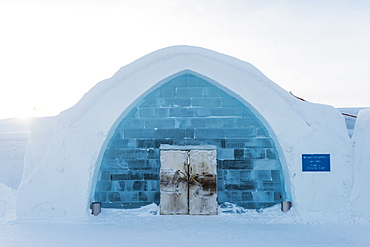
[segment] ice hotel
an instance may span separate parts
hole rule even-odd
[[[367,185],[366,175],[370,173],[365,163],[369,156],[366,152],[366,128],[361,128],[361,123],[366,123],[368,114],[364,111],[362,119],[358,118],[353,139],[349,136],[343,116],[338,110],[331,106],[312,103],[298,99],[277,85],[250,64],[232,57],[202,48],[185,46],[176,46],[155,51],[122,68],[111,78],[97,84],[73,107],[54,117],[33,120],[30,130],[30,139],[25,156],[24,173],[16,204],[18,218],[84,217],[90,214],[91,204],[98,202],[102,208],[129,209],[156,203],[161,214],[217,214],[219,209],[231,204],[250,210],[259,210],[290,201],[296,213],[304,215],[325,214],[337,215],[363,213],[370,204],[369,197],[361,188]]]

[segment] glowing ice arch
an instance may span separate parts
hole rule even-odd
[[[202,75],[190,70],[183,70],[159,82],[147,91],[127,108],[113,126],[103,147],[104,155],[99,161],[101,165],[93,193],[94,200],[103,202],[103,207],[110,207],[123,208],[136,207],[155,202],[159,204],[159,148],[160,144],[179,145],[217,145],[218,175],[218,204],[229,202],[237,204],[246,208],[257,209],[273,205],[283,200],[289,200],[284,183],[284,176],[281,164],[284,160],[273,132],[263,117],[245,100],[222,85]]]

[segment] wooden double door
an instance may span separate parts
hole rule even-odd
[[[217,187],[216,150],[161,150],[160,163],[161,161],[160,178],[160,213],[164,215],[182,215],[186,214],[195,215],[212,215],[217,214]]]

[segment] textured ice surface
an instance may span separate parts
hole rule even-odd
[[[232,202],[248,208],[261,208],[275,204],[283,200],[285,193],[283,189],[284,185],[280,162],[273,141],[265,127],[257,117],[243,104],[234,97],[226,93],[214,85],[194,75],[188,73],[174,78],[155,90],[140,101],[120,123],[108,145],[104,155],[96,189],[95,200],[103,202],[103,207],[110,207],[123,208],[136,207],[154,202],[159,204],[159,190],[158,175],[160,166],[159,159],[159,147],[164,144],[185,146],[192,145],[214,145],[217,149],[218,197],[218,203]]]

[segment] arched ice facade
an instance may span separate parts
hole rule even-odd
[[[218,204],[233,203],[248,209],[259,209],[279,203],[286,198],[283,176],[278,152],[267,127],[256,116],[252,107],[233,96],[191,71],[182,71],[158,84],[132,108],[117,126],[111,138],[105,151],[98,176],[94,200],[103,203],[103,207],[124,208],[139,207],[153,202],[159,205],[160,199],[160,146],[167,145],[169,150],[173,146],[180,146],[184,149],[213,145],[217,155],[217,198]]]

